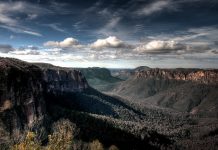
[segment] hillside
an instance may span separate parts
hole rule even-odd
[[[94,88],[100,91],[107,91],[111,89],[117,82],[121,82],[122,80],[119,78],[111,76],[110,70],[103,68],[94,67],[92,68],[78,68],[78,70],[80,70],[86,78],[89,84]]]
[[[110,69],[111,75],[117,78],[119,78],[123,80],[126,80],[131,77],[137,72],[144,70],[147,70],[152,69],[146,66],[139,66],[139,67],[132,69]]]
[[[217,117],[218,108],[217,101],[218,93],[217,95],[218,83],[218,70],[213,70],[191,69],[152,69],[148,70],[142,70],[138,72],[135,72],[134,76],[123,82],[112,90],[116,94],[127,98],[133,101],[138,101],[142,103],[149,103],[153,105],[174,109],[178,111],[187,112],[194,114],[209,115]]]

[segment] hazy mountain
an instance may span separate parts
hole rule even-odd
[[[132,69],[110,69],[111,73],[111,75],[117,78],[119,78],[123,80],[126,80],[127,79],[132,75],[133,71]]]
[[[110,69],[112,77],[113,76],[119,78],[123,80],[126,80],[135,74],[135,72],[137,72],[143,70],[149,70],[150,68],[146,66],[139,66],[139,67],[132,69]]]

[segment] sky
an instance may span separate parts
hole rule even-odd
[[[140,66],[144,66],[166,68],[218,68],[218,0],[77,0],[0,0],[0,57],[11,57],[21,59],[30,62],[43,62],[66,67],[95,67],[118,68],[132,68]]]

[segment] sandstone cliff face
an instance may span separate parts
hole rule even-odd
[[[144,70],[136,71],[134,75],[127,80],[121,83],[121,84],[114,88],[113,92],[120,96],[127,98],[131,101],[135,101],[143,103],[147,103],[158,106],[166,108],[171,108],[183,112],[190,112],[190,114],[195,114],[203,116],[210,116],[217,117],[217,113],[218,107],[217,102],[218,92],[217,94],[218,84],[218,70],[188,69],[150,69],[148,70]]]
[[[148,69],[150,70],[140,71],[135,73],[135,78],[145,78],[149,79],[150,78],[154,78],[157,80],[163,79],[167,80],[172,80],[187,81],[191,81],[199,83],[210,84],[217,84],[218,82],[218,70],[210,70],[192,69]]]
[[[78,92],[82,91],[88,87],[88,85],[85,78],[80,71],[74,70],[55,69],[42,69],[43,75],[43,79],[46,83],[47,86],[45,90],[48,92],[53,92],[57,91],[66,92]]]
[[[57,68],[53,67],[52,69],[41,68],[33,64],[24,62],[14,59],[0,58],[0,118],[3,123],[7,125],[7,131],[13,136],[19,136],[22,129],[34,127],[35,123],[43,122],[46,116],[46,109],[45,102],[44,93],[49,92],[53,92],[53,93],[58,91],[63,92],[80,92],[89,87],[86,81],[81,72],[74,70],[69,70],[62,68]]]

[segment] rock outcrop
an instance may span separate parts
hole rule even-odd
[[[44,67],[25,62],[15,59],[4,58],[0,58],[0,118],[3,123],[7,126],[7,131],[15,137],[19,135],[23,128],[31,128],[35,126],[35,124],[40,122],[43,123],[45,119],[46,115],[46,110],[45,99],[44,94],[50,92],[54,93],[57,92],[80,92],[88,88],[88,84],[86,80],[80,71],[65,68],[57,67],[52,67],[51,69]]]
[[[160,69],[156,68],[158,69],[152,69],[139,71],[135,73],[135,77],[138,78],[144,78],[148,79],[150,78],[154,78],[157,80],[163,79],[168,80],[174,80],[187,81],[191,81],[199,83],[210,84],[217,84],[218,82],[218,70],[212,70],[194,69]]]
[[[134,74],[134,75],[114,88],[112,92],[118,95],[128,99],[135,102],[136,101],[142,103],[148,103],[154,105],[160,106],[166,108],[171,108],[177,111],[185,112],[189,112],[192,114],[196,114],[204,116],[210,116],[217,117],[217,112],[218,108],[217,101],[218,93],[217,95],[218,83],[218,70],[214,69],[209,70],[197,69],[160,69],[157,68],[153,69],[149,69],[137,71]]]

